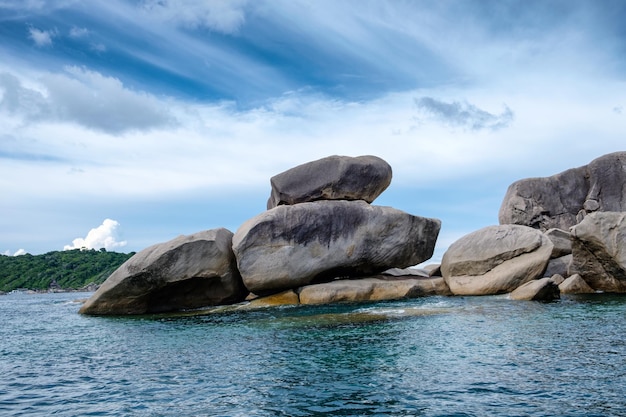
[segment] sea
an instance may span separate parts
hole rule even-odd
[[[561,299],[551,303],[512,301],[503,296],[465,297],[429,297],[392,302],[268,308],[253,310],[225,308],[180,314],[127,317],[95,317],[79,315],[80,299],[89,297],[90,293],[24,294],[0,295],[0,416],[484,416],[626,416],[626,295],[595,294]]]

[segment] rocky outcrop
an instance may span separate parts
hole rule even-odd
[[[321,304],[341,302],[352,302],[394,300],[432,295],[450,295],[449,290],[442,277],[430,278],[392,277],[385,276],[348,280],[337,280],[331,282],[306,286],[300,289],[299,295],[301,304]]]
[[[533,227],[545,231],[552,228],[568,229],[581,221],[587,214],[597,211],[626,211],[626,152],[617,152],[600,157],[585,166],[568,170],[550,177],[524,179],[511,184],[508,189],[499,212],[499,224],[518,224]]]
[[[565,256],[571,254],[572,250],[571,237],[569,232],[556,228],[552,228],[545,232],[546,235],[550,240],[553,244],[553,251],[551,255],[552,258],[557,258]]]
[[[302,286],[315,282],[324,282],[341,276],[351,277],[372,275],[393,267],[402,268],[420,263],[431,258],[440,227],[440,221],[411,215],[389,207],[372,206],[362,201],[319,201],[288,206],[279,206],[250,219],[239,228],[233,238],[233,248],[244,284],[252,292],[262,295]]]
[[[544,273],[544,277],[550,277],[556,274],[564,276],[569,276],[569,273],[572,261],[572,255],[570,254],[558,258],[554,258],[549,261],[546,269]]]
[[[583,221],[571,229],[572,239],[572,272],[580,274],[586,283],[595,290],[607,292],[626,292],[626,212],[596,212],[585,217]]]
[[[546,277],[541,279],[531,281],[526,283],[519,287],[509,294],[509,298],[513,300],[540,301],[553,301],[560,298],[559,286],[550,278]]]
[[[231,248],[233,233],[222,228],[179,237],[170,241],[152,246],[136,254],[122,265],[105,281],[79,311],[84,314],[112,315],[155,313],[197,308],[205,306],[235,303],[243,300],[248,292],[243,285],[235,264],[235,260]]]
[[[299,165],[271,178],[270,182],[272,190],[267,205],[268,209],[284,204],[290,205],[321,200],[363,200],[369,203],[373,202],[390,184],[392,177],[392,170],[388,163],[375,156],[350,157],[346,156],[330,156],[325,158]]]
[[[583,294],[596,293],[583,279],[579,274],[574,274],[563,281],[559,285],[559,289],[562,294]]]
[[[541,277],[549,261],[553,246],[550,240],[541,232],[526,226],[514,225],[500,225],[487,227],[467,235],[452,244],[444,254],[441,266],[441,272],[452,293],[456,295],[484,295],[506,293],[510,292],[527,282]]]

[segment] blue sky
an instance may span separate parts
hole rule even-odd
[[[113,251],[135,251],[180,235],[222,226],[235,231],[243,221],[265,210],[270,177],[296,165],[330,155],[378,155],[390,163],[395,174],[390,187],[374,203],[440,219],[444,222],[433,261],[438,261],[449,244],[465,234],[497,222],[498,210],[508,184],[522,178],[551,175],[584,164],[606,153],[626,150],[626,2],[618,0],[515,1],[463,0],[426,1],[172,0],[55,0],[0,0],[0,254],[39,253],[77,246],[104,246]]]

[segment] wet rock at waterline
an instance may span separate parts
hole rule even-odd
[[[287,206],[282,205],[269,210],[246,222],[238,229],[233,238],[233,245],[238,267],[245,285],[250,291],[259,294],[268,294],[317,282],[329,281],[337,277],[352,277],[372,275],[391,268],[404,268],[428,260],[432,255],[441,224],[440,220],[414,216],[390,207],[372,206],[363,201],[318,201]]]
[[[579,274],[575,274],[562,281],[559,285],[559,289],[562,294],[583,294],[596,293],[583,279]]]
[[[181,236],[170,241],[152,246],[139,252],[122,265],[105,281],[79,311],[84,314],[103,315],[116,315],[166,312],[214,305],[227,304],[243,301],[248,292],[244,287],[237,269],[231,247],[233,233],[222,228],[200,232],[187,236]]]
[[[553,301],[560,298],[559,286],[550,278],[546,277],[528,282],[514,290],[509,296],[510,299],[515,300],[538,301]]]
[[[501,225],[499,226],[490,226],[469,234],[454,242],[444,254],[441,266],[441,272],[452,293],[456,295],[485,295],[507,293],[512,291],[527,282],[541,277],[546,268],[554,245],[544,234],[537,230],[526,226],[512,225]]]
[[[392,177],[392,170],[388,163],[375,156],[362,156],[358,157],[340,156],[330,156],[325,158],[299,165],[271,178],[270,182],[272,190],[267,205],[268,210],[284,203],[288,205],[321,200],[363,200],[369,203],[373,202],[390,184]]]
[[[310,285],[300,289],[300,304],[323,304],[341,302],[352,302],[394,300],[434,295],[450,295],[450,292],[442,277],[425,278],[379,276],[370,278],[347,280],[339,280],[326,283]]]

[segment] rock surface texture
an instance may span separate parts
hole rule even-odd
[[[228,304],[243,301],[248,292],[243,285],[235,264],[235,259],[231,249],[232,232],[222,228],[201,232],[187,236],[181,236],[170,241],[149,247],[136,254],[115,271],[80,309],[80,313],[98,315],[108,314],[113,315],[156,313],[195,308],[212,305]]]
[[[596,293],[583,279],[579,274],[574,274],[563,281],[559,285],[559,289],[562,294],[583,294]]]
[[[572,253],[573,257],[571,269],[573,273],[578,273],[590,287],[596,290],[607,292],[626,292],[626,212],[596,212],[585,217],[583,221],[571,229],[572,239]]]
[[[554,245],[544,234],[537,230],[529,227],[517,225],[500,225],[487,227],[467,235],[452,244],[443,256],[441,267],[442,274],[452,293],[456,295],[485,295],[507,293],[512,291],[527,282],[541,277],[548,263]]]
[[[324,283],[311,285],[301,288],[299,295],[301,304],[321,304],[341,302],[352,302],[394,300],[432,295],[450,295],[449,290],[442,277],[432,278],[411,278],[407,277],[391,279],[380,276],[353,280],[340,280]]]
[[[546,277],[538,280],[534,280],[526,283],[514,290],[509,296],[510,299],[515,300],[538,301],[552,301],[560,298],[559,286],[550,278]]]
[[[284,204],[290,205],[321,200],[364,200],[371,204],[389,185],[392,178],[392,170],[388,163],[375,156],[361,156],[357,157],[339,156],[330,156],[325,158],[300,165],[275,176],[270,181],[272,190],[267,205],[268,209]]]
[[[329,281],[338,277],[352,277],[376,274],[391,268],[403,268],[423,262],[431,257],[441,224],[439,220],[415,216],[389,207],[373,206],[363,201],[318,201],[287,206],[282,204],[249,220],[238,229],[233,238],[233,248],[244,284],[250,291],[260,295],[273,293],[314,283]]]
[[[580,222],[587,214],[598,211],[626,211],[626,152],[617,152],[600,157],[585,166],[568,170],[550,177],[523,179],[510,185],[505,196],[499,212],[499,224],[518,224],[540,229],[544,231],[555,227],[566,230]]]

